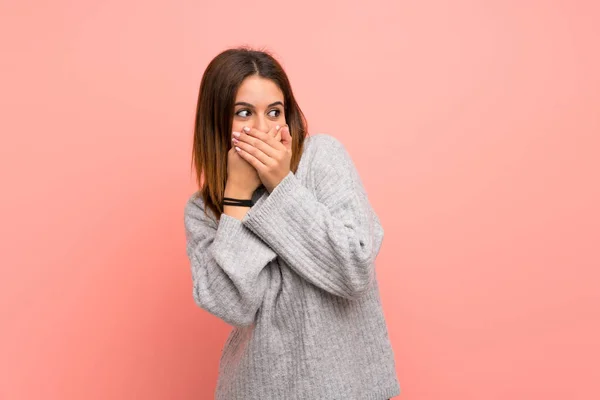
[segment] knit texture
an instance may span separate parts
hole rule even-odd
[[[307,136],[297,173],[290,172],[270,194],[262,185],[253,194],[254,205],[241,221],[225,214],[218,221],[208,208],[206,212],[198,191],[185,204],[184,219],[193,284],[193,297],[198,306],[233,326],[222,350],[215,399],[220,400],[383,400],[400,394],[400,388],[396,375],[394,357],[382,309],[374,261],[383,242],[384,232],[379,219],[370,204],[362,182],[347,150],[335,137],[325,134]]]

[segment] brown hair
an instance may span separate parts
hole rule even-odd
[[[249,76],[256,75],[273,81],[283,93],[285,118],[292,138],[292,156],[290,168],[292,172],[296,172],[300,160],[307,131],[307,123],[305,117],[295,99],[287,76],[279,62],[269,52],[253,50],[244,46],[226,50],[217,55],[208,65],[201,80],[196,111],[192,155],[192,167],[196,173],[197,184],[205,205],[204,210],[209,207],[219,220],[223,211],[222,204],[227,177],[227,154],[232,145],[230,137],[233,120],[235,96],[243,80]]]

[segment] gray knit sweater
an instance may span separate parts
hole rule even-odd
[[[255,204],[241,221],[225,214],[217,221],[210,209],[205,215],[203,201],[196,191],[186,204],[184,218],[193,283],[193,296],[198,306],[233,326],[222,350],[215,399],[220,400],[368,400],[385,400],[400,393],[395,367],[394,355],[382,310],[375,268],[375,260],[383,240],[384,232],[379,219],[372,208],[358,173],[345,147],[335,137],[325,134],[307,136],[297,173],[290,172],[271,193],[261,186],[253,194]]]

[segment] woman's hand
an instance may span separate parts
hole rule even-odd
[[[228,152],[227,171],[227,179],[224,196],[242,199],[250,199],[254,191],[261,185],[261,181],[255,169],[241,157],[233,146]]]
[[[229,197],[245,199],[251,198],[252,194],[262,183],[256,169],[251,165],[236,151],[235,146],[232,146],[228,153],[227,178],[227,182],[225,192],[225,197]],[[277,141],[281,141],[281,135],[278,131],[279,126],[271,128],[267,135],[274,137]],[[233,132],[234,138],[237,132]]]
[[[288,126],[283,126],[278,133],[280,133],[281,141],[271,135],[253,128],[252,129],[246,128],[238,135],[234,134],[233,142],[239,155],[251,165],[255,168],[263,184],[269,192],[272,192],[277,185],[287,176],[290,171],[292,152],[291,148],[292,140]]]

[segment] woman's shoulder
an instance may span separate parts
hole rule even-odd
[[[316,133],[306,137],[303,154],[308,154],[307,158],[311,159],[310,164],[316,164],[318,165],[323,163],[329,165],[347,165],[348,163],[352,163],[352,158],[346,147],[341,140],[330,134],[324,133]]]
[[[332,135],[327,133],[320,132],[308,135],[307,136],[304,143],[309,144],[326,145],[330,145],[341,144],[340,140]]]
[[[209,224],[214,225],[215,219],[210,209],[205,210],[205,203],[202,197],[200,190],[198,190],[189,196],[184,206],[184,218],[186,222],[193,220],[197,220],[202,221]]]
[[[324,133],[313,134],[307,142],[305,147],[309,156],[304,164],[304,168],[311,170],[311,175],[319,176],[319,181],[328,180],[337,184],[343,187],[352,182],[362,182],[353,159],[349,151],[341,140],[332,135]]]
[[[204,202],[201,195],[199,189],[197,191],[188,196],[187,200],[184,206],[184,215],[189,216],[198,215],[199,211],[204,209]]]
[[[199,190],[195,191],[195,192],[188,196],[185,206],[186,213],[188,212],[192,212],[200,208],[204,208],[204,202],[202,198],[201,193]]]
[[[313,157],[320,158],[327,158],[340,153],[345,153],[346,150],[342,142],[333,135],[325,133],[317,133],[311,134],[305,139],[303,154],[309,154]]]

